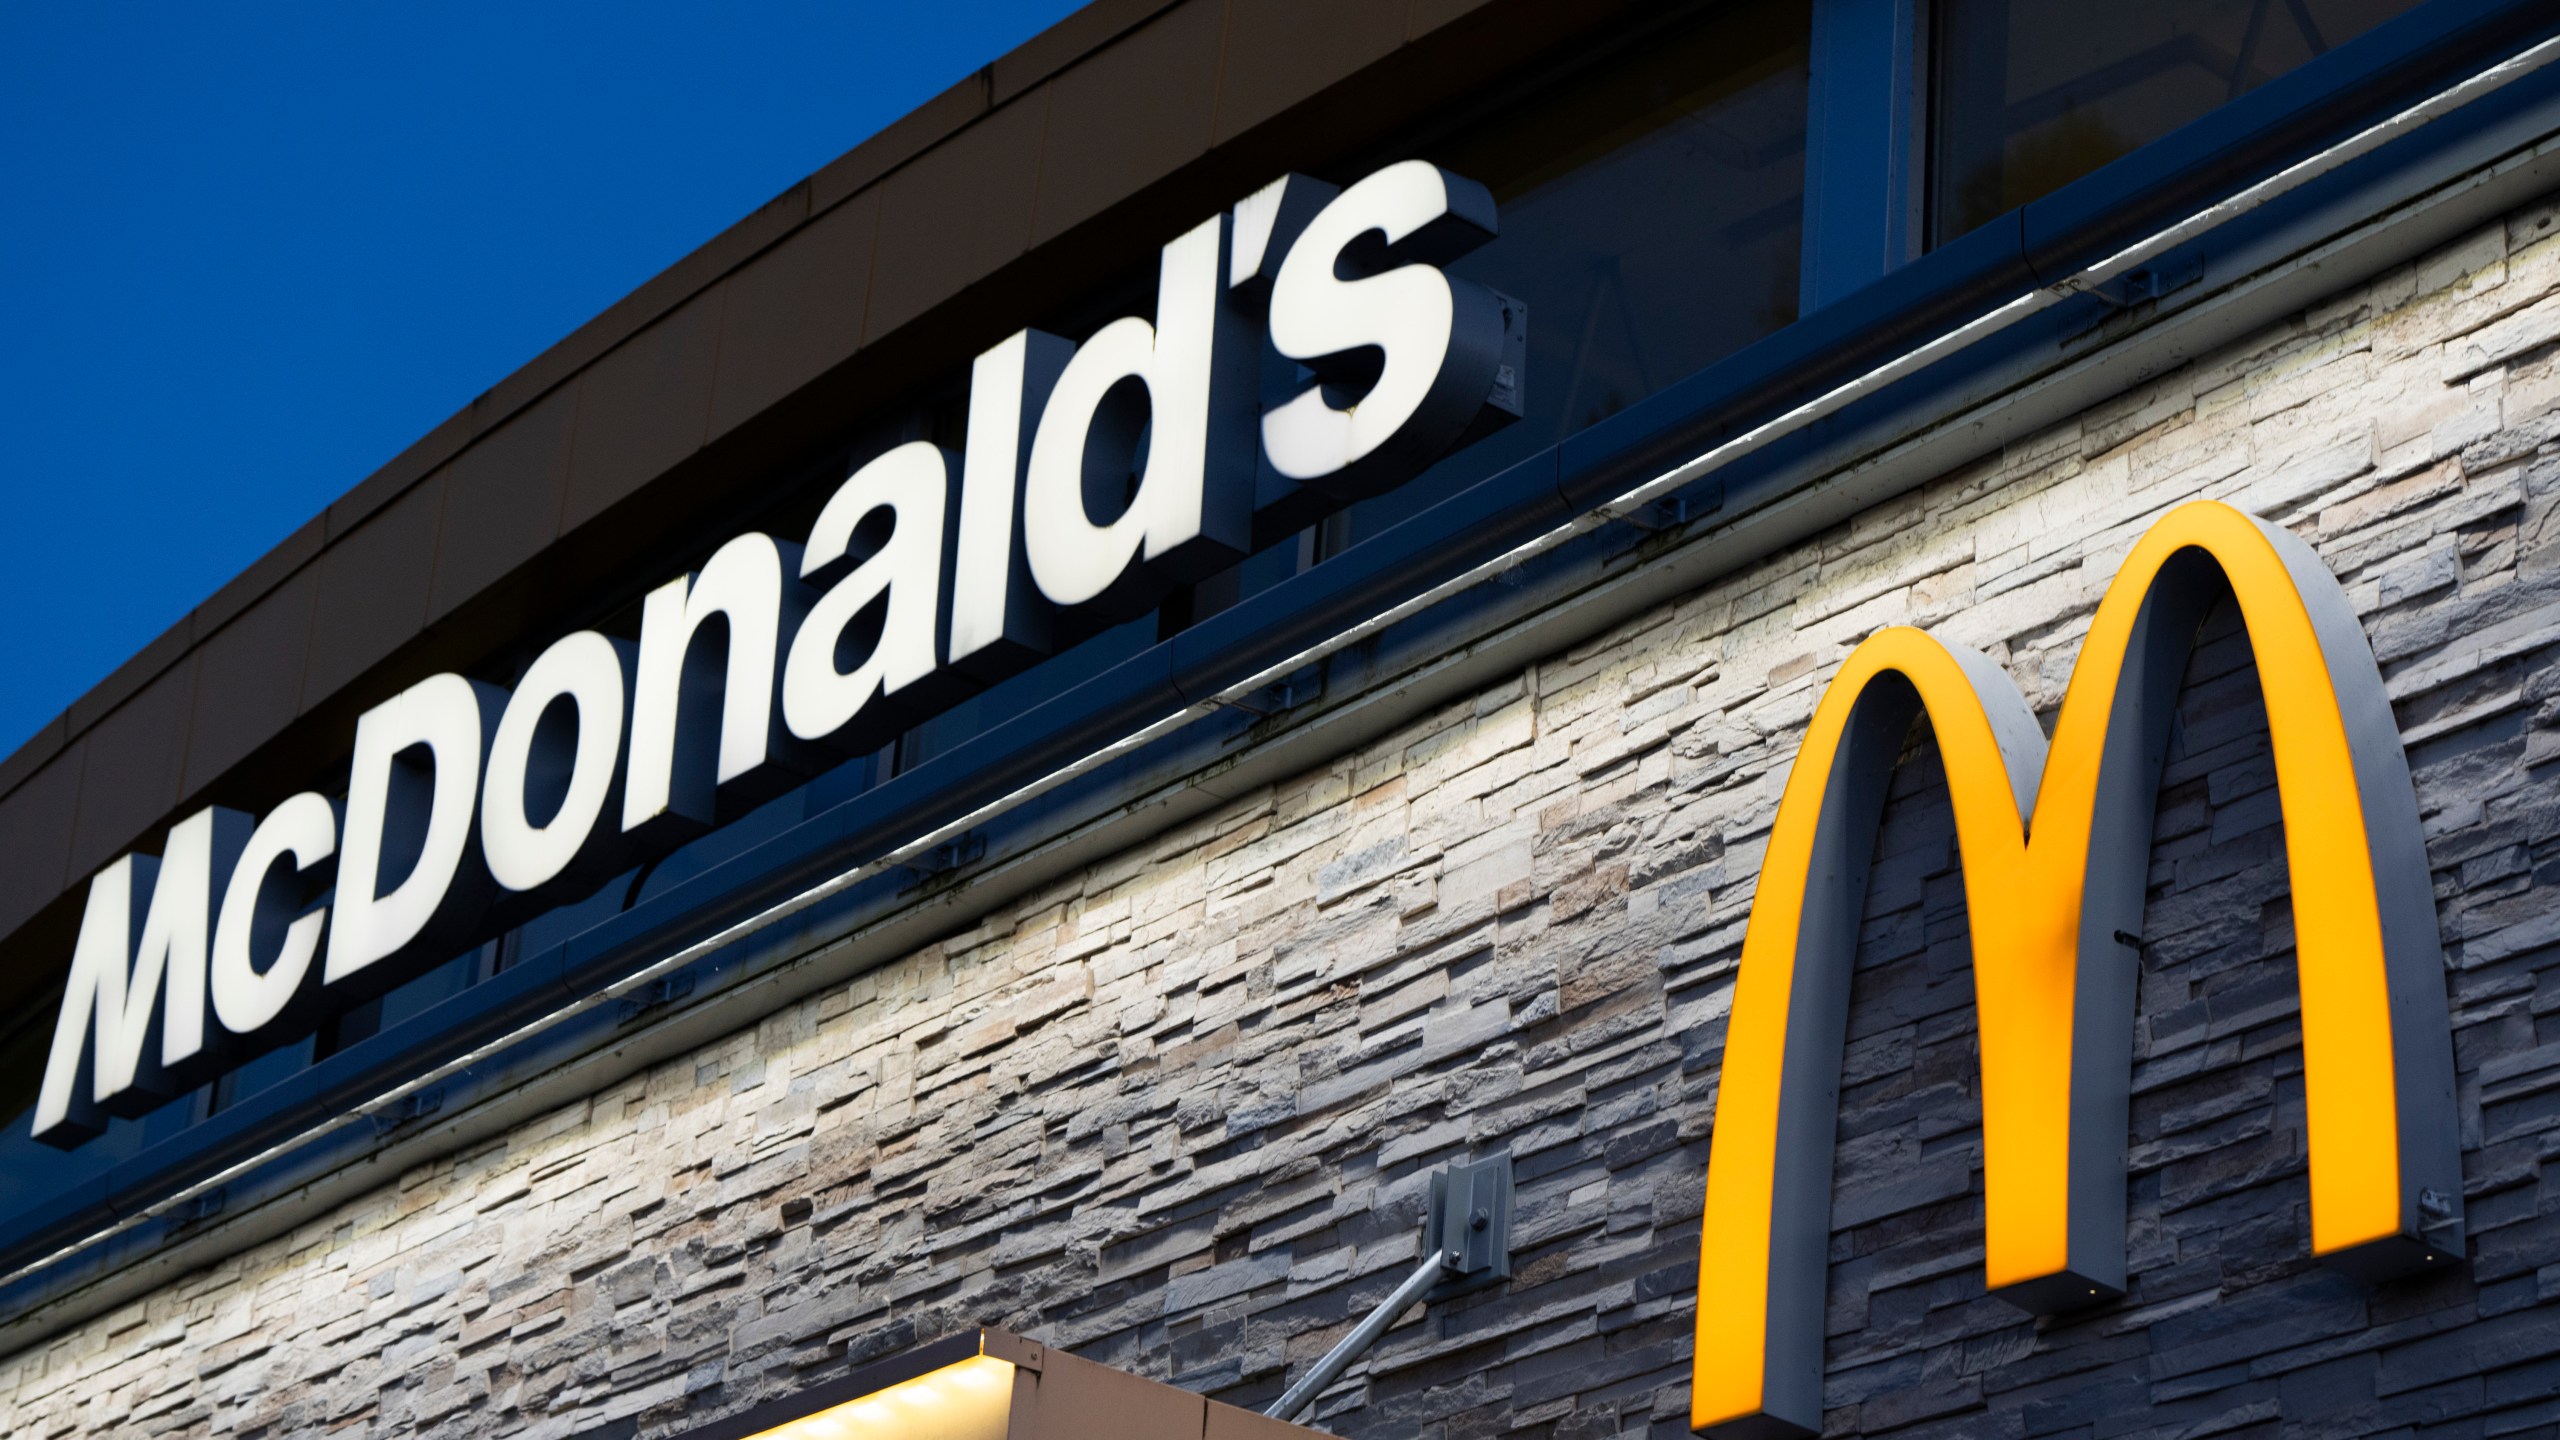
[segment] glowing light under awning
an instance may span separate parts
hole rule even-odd
[[[1006,1440],[1016,1366],[1007,1361],[983,1353],[757,1433],[753,1440]]]
[[[1000,1329],[986,1328],[947,1336],[682,1432],[678,1440],[1304,1440],[1317,1433],[1069,1354]]]

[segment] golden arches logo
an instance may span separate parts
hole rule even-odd
[[[2136,965],[2117,933],[2139,933],[2156,794],[2180,680],[2219,571],[2234,594],[2259,664],[2294,895],[2314,1252],[2359,1273],[2378,1276],[2460,1250],[2459,1163],[2442,961],[2428,867],[2406,761],[2378,669],[2346,595],[2306,543],[2226,505],[2199,501],[2171,511],[2135,545],[2096,609],[2049,745],[2021,694],[1988,658],[1905,627],[1878,632],[1849,655],[1816,710],[1782,795],[1752,906],[1730,1019],[1705,1199],[1692,1422],[1721,1436],[1792,1435],[1819,1431],[1831,1165],[1851,963],[1885,785],[1914,715],[1928,714],[1949,781],[1970,922],[1982,1076],[1987,1281],[1994,1291],[2040,1313],[2120,1292],[2124,1282],[2124,1170]]]

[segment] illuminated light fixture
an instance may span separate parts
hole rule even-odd
[[[678,1440],[1288,1440],[1316,1433],[1058,1351],[1003,1330],[972,1330],[904,1352],[830,1381],[683,1432]]]

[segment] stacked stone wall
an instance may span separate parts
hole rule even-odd
[[[1920,734],[1886,814],[1851,1013],[1828,1307],[1830,1431],[1888,1435],[2549,1434],[2560,1409],[2560,1192],[2541,1188],[2560,1129],[2560,281],[2560,232],[2546,207],[2522,214],[1439,711],[1381,742],[1097,866],[937,944],[398,1183],[0,1363],[0,1411],[12,1436],[661,1436],[933,1336],[986,1321],[1241,1404],[1266,1401],[1411,1267],[1428,1171],[1449,1159],[1507,1147],[1519,1163],[1517,1272],[1507,1285],[1408,1319],[1326,1398],[1318,1423],[1351,1438],[1683,1434],[1698,1221],[1726,1013],[1755,870],[1790,756],[1822,684],[1851,644],[1885,623],[1924,624],[1998,657],[2049,721],[2111,569],[2151,519],[2193,497],[2227,498],[2309,538],[2348,586],[2384,667],[2416,774],[2448,955],[2472,1241],[2463,1266],[2367,1287],[2308,1260],[2301,1069],[2281,831],[2247,641],[2224,612],[2192,665],[2160,812],[2144,931],[2131,1160],[2131,1293],[2082,1315],[2035,1321],[1984,1295],[1973,1016],[1961,882],[1934,753]]]

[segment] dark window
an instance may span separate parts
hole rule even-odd
[[[1419,155],[1487,185],[1499,204],[1500,236],[1448,268],[1528,304],[1526,417],[1391,492],[1360,504],[1328,528],[1327,549],[1368,536],[1790,324],[1797,316],[1802,239],[1810,9],[1805,0],[1713,8],[1642,34],[1494,102],[1435,136],[1408,139],[1331,178],[1353,180],[1377,164]]]
[[[2193,120],[2415,6],[2414,0],[1937,0],[1930,228],[1940,244],[2053,190]]]

